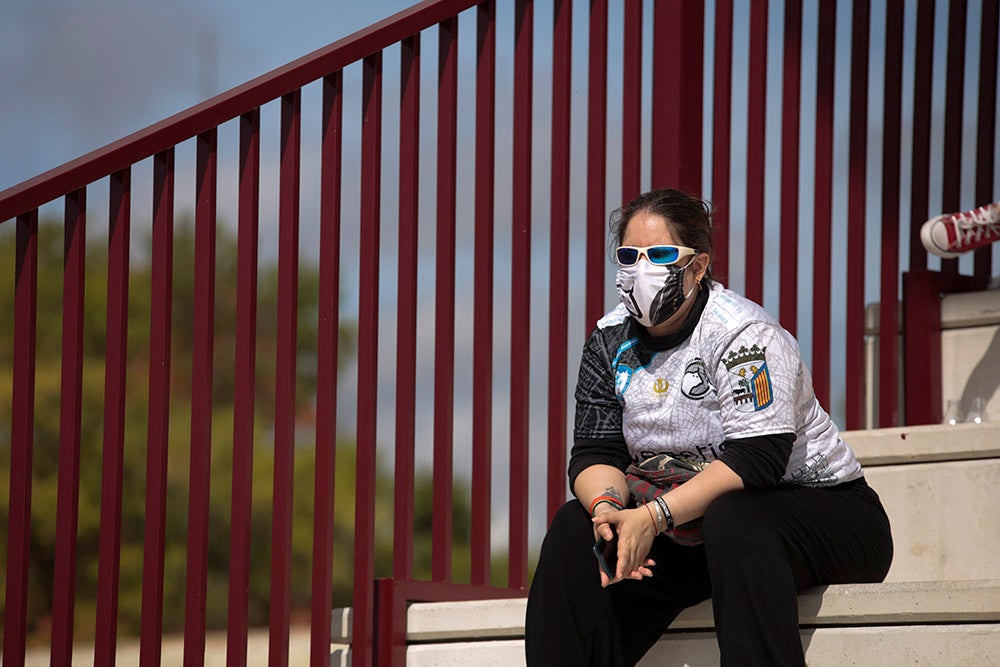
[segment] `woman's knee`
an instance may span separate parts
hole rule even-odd
[[[769,532],[770,524],[766,506],[756,492],[737,491],[720,496],[710,505],[703,518],[702,533],[706,546],[745,545],[748,539],[759,541],[761,536]]]
[[[588,587],[583,584],[589,580],[600,591],[600,580],[598,566],[592,552],[594,542],[593,529],[588,512],[574,499],[558,510],[551,523],[542,544],[532,584],[532,590],[539,586],[549,591],[548,595],[564,596],[568,591]]]
[[[582,548],[589,550],[590,545],[593,541],[593,525],[587,512],[576,499],[567,502],[556,512],[550,524],[542,545],[542,555],[554,551],[560,553],[567,551],[575,552]]]

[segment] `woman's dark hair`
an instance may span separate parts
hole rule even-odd
[[[610,239],[616,248],[621,245],[628,223],[636,214],[643,212],[661,217],[665,220],[672,234],[680,244],[708,254],[711,260],[714,256],[713,252],[711,219],[713,214],[713,207],[710,203],[698,197],[674,189],[653,190],[643,194],[624,206],[612,212],[610,219]],[[710,264],[705,276],[710,283],[713,279]]]

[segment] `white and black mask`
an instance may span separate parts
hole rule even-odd
[[[633,265],[620,267],[616,276],[616,285],[620,299],[630,314],[641,324],[647,327],[657,326],[672,317],[694,290],[696,285],[685,295],[683,291],[684,271],[688,266],[680,267],[673,265],[655,265],[641,258]]]

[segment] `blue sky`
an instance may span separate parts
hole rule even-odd
[[[155,2],[147,0],[97,0],[89,3],[70,0],[6,0],[0,25],[0,89],[4,103],[0,107],[0,191],[196,104],[207,97],[243,83],[411,5],[407,0],[328,1],[296,0],[281,2],[218,0]]]

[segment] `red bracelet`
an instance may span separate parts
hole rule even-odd
[[[658,526],[656,520],[653,515],[652,511],[650,508],[648,503],[644,504],[644,506],[647,510],[650,516],[654,529],[654,535],[659,533],[658,529],[657,531]]]
[[[601,502],[606,502],[613,505],[619,510],[623,510],[624,506],[621,501],[611,496],[605,495],[600,495],[593,500],[590,506],[590,512],[593,517],[594,515],[594,511],[597,505]]]

